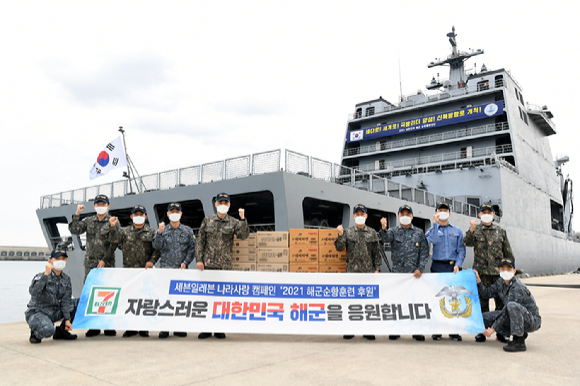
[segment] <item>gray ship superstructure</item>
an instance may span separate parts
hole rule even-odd
[[[571,182],[561,175],[560,167],[566,158],[553,162],[547,137],[556,133],[550,110],[524,103],[521,88],[510,73],[504,69],[465,73],[463,61],[484,51],[463,52],[457,49],[455,31],[448,34],[453,53],[447,58],[430,63],[429,67],[450,65],[450,80],[440,81],[434,77],[427,91],[404,97],[398,104],[392,104],[382,98],[358,104],[348,120],[341,163],[336,164],[288,150],[276,150],[148,175],[42,197],[37,215],[50,249],[68,241],[69,261],[66,270],[72,276],[75,295],[81,294],[85,236],[70,236],[66,228],[79,202],[87,206],[81,217],[94,215],[91,200],[98,194],[107,194],[111,201],[111,214],[119,217],[122,227],[130,224],[130,209],[136,205],[144,205],[149,213],[148,222],[155,229],[165,218],[167,203],[180,202],[183,207],[182,222],[197,231],[204,217],[215,213],[214,198],[218,192],[228,192],[232,197],[230,213],[235,216],[238,208],[244,207],[251,231],[268,230],[286,231],[293,228],[353,226],[352,207],[362,202],[370,209],[367,225],[379,230],[380,217],[386,217],[390,228],[397,225],[397,209],[405,203],[414,208],[414,225],[426,230],[430,227],[435,205],[445,200],[452,208],[451,223],[466,231],[482,203],[492,203],[501,226],[506,229],[520,268],[529,273],[562,273],[577,268],[580,258],[580,244],[571,240],[572,197]],[[464,267],[471,267],[474,252],[469,247]],[[121,253],[117,250],[116,265],[122,266]]]

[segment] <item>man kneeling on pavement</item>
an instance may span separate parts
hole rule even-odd
[[[541,327],[541,318],[534,298],[527,287],[519,279],[514,276],[516,272],[514,258],[503,258],[499,264],[500,278],[489,287],[484,287],[477,271],[475,271],[479,295],[487,299],[498,296],[502,299],[505,306],[502,310],[482,313],[486,329],[482,334],[489,338],[494,332],[507,338],[513,335],[513,340],[503,347],[504,351],[509,352],[526,351],[525,341],[529,333],[536,331]]]
[[[29,341],[34,344],[41,343],[42,339],[52,337],[56,339],[71,340],[76,339],[77,335],[70,334],[72,323],[76,309],[72,296],[71,278],[62,271],[66,264],[68,257],[65,250],[57,249],[52,251],[44,272],[35,275],[29,288],[31,299],[27,306],[28,308],[25,314],[25,318],[31,330]],[[62,319],[62,323],[56,329],[53,323]]]

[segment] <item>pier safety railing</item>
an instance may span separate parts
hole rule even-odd
[[[64,192],[42,196],[40,202],[40,209],[44,209],[85,203],[101,193],[113,198],[126,196],[140,192],[148,192],[226,180],[283,171],[354,188],[432,207],[442,202],[447,202],[454,212],[476,217],[478,210],[476,206],[420,189],[395,182],[375,175],[289,150],[285,150],[283,159],[280,149],[230,159],[152,174],[129,180],[123,180]],[[255,224],[262,230],[271,229],[273,224]]]

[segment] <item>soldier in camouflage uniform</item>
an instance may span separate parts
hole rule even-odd
[[[111,217],[109,221],[111,228],[109,235],[109,241],[113,244],[118,244],[123,254],[123,268],[152,268],[160,256],[160,250],[153,249],[152,242],[155,231],[146,224],[147,212],[143,206],[137,205],[131,211],[131,217],[133,224],[118,230],[116,226],[118,222],[117,217]],[[122,337],[130,337],[138,334],[145,338],[149,336],[148,331],[126,331]]]
[[[170,269],[186,269],[188,265],[192,262],[195,256],[195,248],[196,240],[191,228],[180,223],[182,215],[182,208],[180,203],[169,203],[167,210],[167,215],[170,221],[170,225],[166,227],[164,223],[160,223],[159,229],[155,234],[152,242],[153,248],[160,250],[161,254],[159,261],[161,268]],[[163,339],[169,337],[169,332],[161,331],[158,338]],[[187,337],[187,332],[173,332],[174,335],[180,337]]]
[[[381,262],[381,258],[379,250],[379,239],[375,230],[364,225],[368,216],[367,209],[364,205],[356,205],[353,209],[353,216],[356,225],[343,230],[342,224],[338,226],[338,236],[334,243],[337,251],[342,251],[346,249],[346,273],[379,273]],[[375,340],[375,335],[363,335],[363,337],[369,340]],[[352,339],[355,335],[344,335],[343,339]]]
[[[392,273],[413,273],[416,278],[420,278],[425,268],[429,258],[429,251],[428,242],[422,230],[412,225],[413,213],[412,209],[409,205],[404,205],[399,208],[398,215],[400,225],[394,228],[387,229],[387,221],[385,217],[381,219],[381,229],[379,234],[383,243],[391,243],[391,257],[393,265]],[[418,341],[425,341],[424,335],[413,335],[413,338]],[[388,339],[395,340],[401,336],[395,335],[390,335]]]
[[[71,278],[62,271],[68,259],[66,251],[58,249],[51,252],[51,256],[45,270],[34,277],[29,288],[31,299],[27,306],[28,308],[25,314],[25,318],[31,330],[30,343],[37,344],[43,339],[52,336],[56,340],[60,339],[69,340],[77,339],[77,335],[70,334],[75,311],[75,307],[72,297]],[[53,323],[62,319],[63,321],[56,329]]]
[[[476,225],[477,221],[473,219],[470,223],[470,229],[465,233],[464,240],[464,244],[470,247],[474,247],[474,258],[473,269],[478,271],[484,286],[489,287],[499,279],[499,275],[497,267],[499,262],[504,258],[515,259],[505,230],[497,225],[493,224],[494,213],[492,206],[488,204],[483,204],[480,209],[479,215],[482,224]],[[489,299],[480,297],[480,301],[482,313],[489,312]],[[501,310],[503,307],[503,303],[500,297],[495,297],[495,310]],[[486,340],[482,334],[478,334],[475,339],[480,342]],[[505,343],[507,341],[501,334],[497,334],[497,339]]]
[[[216,196],[215,203],[217,214],[204,218],[200,228],[196,248],[197,267],[202,271],[205,269],[212,270],[232,270],[232,253],[234,236],[241,240],[247,239],[249,235],[249,229],[244,209],[239,209],[240,220],[235,219],[227,214],[230,207],[230,196],[225,193],[221,193]],[[212,333],[204,332],[199,334],[198,339],[204,339],[211,337]],[[225,339],[225,333],[215,333],[215,337],[219,339]]]
[[[515,276],[516,271],[514,259],[504,258],[499,263],[500,278],[488,288],[484,286],[477,271],[475,269],[479,295],[488,299],[495,296],[500,296],[505,305],[503,310],[483,313],[483,318],[486,329],[482,334],[488,338],[495,332],[506,337],[513,336],[513,340],[503,347],[504,351],[511,352],[526,351],[525,340],[529,333],[536,331],[541,327],[541,318],[534,298],[527,287]]]
[[[68,227],[71,234],[80,235],[86,232],[86,250],[84,263],[85,269],[85,280],[89,273],[94,268],[101,268],[105,266],[115,267],[115,257],[114,252],[117,246],[109,242],[109,236],[110,226],[109,222],[110,216],[108,213],[110,206],[108,197],[104,195],[97,195],[94,200],[94,207],[97,214],[80,220],[80,214],[85,209],[85,205],[78,205],[76,213],[73,215],[73,219]],[[89,337],[95,336],[100,334],[100,330],[91,330],[87,331],[85,335]],[[116,332],[113,330],[105,330],[105,336],[115,336]]]

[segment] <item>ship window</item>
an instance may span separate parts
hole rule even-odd
[[[523,105],[525,105],[523,98],[523,96],[520,91],[519,95],[520,101],[522,104]]]
[[[355,119],[357,118],[360,118],[362,115],[362,108],[358,108],[357,110],[356,108]]]
[[[231,203],[228,214],[234,218],[239,219],[239,208],[245,209],[245,214],[250,228],[250,232],[265,231],[275,231],[275,213],[273,192],[268,191],[261,191],[257,192],[252,192],[241,194],[236,194],[230,195]],[[215,202],[215,196],[212,201],[214,213],[216,213]]]
[[[68,222],[65,216],[61,217],[51,218],[44,220],[44,225],[49,237],[51,245],[51,249],[55,249],[59,246],[65,248],[72,243],[72,237],[68,229]],[[84,217],[81,213],[81,218],[82,218],[95,214],[93,213],[91,214],[85,214]]]
[[[182,208],[182,217],[180,222],[187,226],[192,228],[196,235],[205,216],[202,203],[200,200],[190,200],[188,201],[180,201]],[[167,217],[167,207],[171,202],[167,202],[154,205],[154,211],[158,223],[164,222],[166,224],[171,223]]]
[[[369,116],[374,115],[375,111],[375,107],[373,106],[374,107],[370,107],[366,108],[365,112],[365,116]]]
[[[23,253],[21,251],[17,251],[19,252],[16,252],[16,256],[21,257],[22,257]]]
[[[503,87],[503,75],[497,75],[495,78],[495,87]]]
[[[7,252],[6,251],[2,251],[0,254],[0,256],[7,256]]]
[[[477,90],[479,91],[488,90],[489,88],[489,82],[488,80],[484,80],[477,83]]]
[[[379,170],[384,170],[385,168],[385,161],[386,160],[383,159],[379,160],[378,169]]]
[[[45,255],[44,252],[40,252],[39,251],[38,256],[44,256]]]
[[[30,252],[24,252],[24,256],[27,257],[31,256],[30,255]]]
[[[480,200],[480,198],[476,197],[467,197],[467,203],[471,205],[472,205],[479,207],[481,205]]]
[[[518,107],[521,120],[522,119],[523,121],[523,113],[520,107]]]
[[[112,210],[108,213],[112,216],[118,217],[119,222],[121,227],[125,227],[131,225],[132,225],[131,212],[133,207],[129,208],[127,208]],[[149,218],[147,218],[145,224],[150,226],[149,222]],[[148,213],[148,217],[150,215],[149,211]]]
[[[12,257],[16,254],[15,253],[14,251],[10,251],[8,255],[8,256]]]
[[[37,252],[31,252],[31,256],[34,257],[38,256],[37,255]]]
[[[528,125],[529,125],[528,121],[528,117],[527,113],[523,112],[523,119],[527,126]]]
[[[349,215],[352,216],[349,205],[341,203],[334,202],[316,199],[317,198],[305,197],[302,204],[304,227],[309,228],[335,228],[340,225],[349,223]]]
[[[562,205],[554,201],[550,200],[551,212],[551,217],[552,229],[559,231],[564,232],[564,220],[563,209]]]
[[[467,147],[464,147],[460,149],[460,158],[467,158]]]

